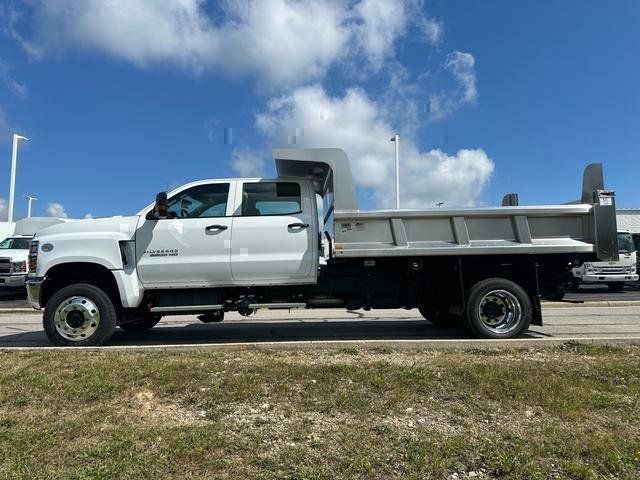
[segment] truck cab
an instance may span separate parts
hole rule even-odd
[[[577,290],[580,284],[606,284],[611,291],[617,292],[622,291],[626,283],[634,282],[638,281],[637,266],[637,248],[630,232],[626,231],[618,231],[617,236],[619,258],[617,261],[599,262],[586,262],[579,267],[573,269],[573,273],[574,279],[572,285],[573,289]]]
[[[299,179],[253,179],[209,180],[190,183],[169,193],[165,212],[160,215],[152,204],[138,213],[140,221],[136,227],[135,260],[138,278],[144,288],[156,289],[168,286],[175,288],[195,288],[274,285],[311,284],[316,282],[318,271],[318,219],[315,194],[310,182]]]

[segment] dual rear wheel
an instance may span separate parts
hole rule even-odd
[[[456,317],[449,314],[448,310],[424,306],[419,309],[422,315],[429,321],[439,326],[461,324],[474,336],[480,338],[500,339],[517,337],[528,329],[532,319],[533,311],[531,300],[529,296],[521,286],[510,280],[502,278],[490,278],[477,282],[468,293],[463,317]]]

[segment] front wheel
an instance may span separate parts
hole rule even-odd
[[[608,287],[610,291],[615,292],[621,292],[624,288],[625,285],[624,282],[612,282],[607,284]]]
[[[510,280],[502,278],[490,278],[476,283],[471,289],[468,296],[466,312],[466,321],[469,328],[476,337],[484,338],[501,339],[517,337],[529,327],[533,313],[531,300],[522,287]]]
[[[93,285],[85,284],[74,284],[63,288],[52,295],[46,305],[43,317],[43,327],[48,338],[54,345],[63,346],[96,346],[105,344],[111,337],[115,330],[117,322],[116,312],[113,303],[105,291]]]

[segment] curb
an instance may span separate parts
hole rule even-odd
[[[558,308],[603,307],[617,307],[640,306],[640,300],[614,300],[610,301],[586,301],[582,303],[563,302],[543,301],[541,306],[549,308]]]
[[[488,350],[497,349],[548,348],[571,344],[618,346],[640,345],[640,336],[634,337],[586,337],[522,338],[498,340],[460,339],[391,340],[341,340],[319,341],[248,342],[211,344],[155,345],[112,346],[92,347],[0,347],[0,352],[31,351],[75,351],[98,352],[162,352],[166,351],[178,352],[262,351],[269,352],[292,351],[310,351],[355,348],[366,350],[394,349],[399,350]]]

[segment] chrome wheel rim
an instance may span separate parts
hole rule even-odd
[[[57,333],[62,337],[70,341],[78,342],[89,338],[97,329],[100,323],[100,316],[99,309],[93,301],[85,297],[79,296],[72,296],[61,302],[56,311],[54,317],[54,323]]]
[[[503,334],[508,333],[517,328],[520,323],[522,316],[522,308],[520,302],[514,294],[505,290],[494,290],[484,295],[480,301],[478,312],[478,318],[487,329],[497,334]]]

